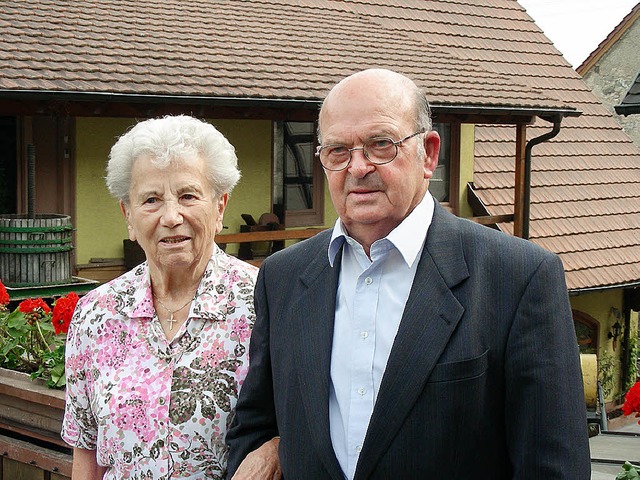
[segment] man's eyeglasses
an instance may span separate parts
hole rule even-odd
[[[344,145],[337,144],[323,145],[317,147],[315,156],[319,158],[322,165],[326,170],[335,171],[340,171],[346,169],[349,165],[351,161],[353,151],[362,150],[367,160],[376,165],[383,165],[391,162],[398,156],[398,147],[407,140],[425,132],[424,128],[399,140],[395,141],[389,138],[374,138],[364,143],[362,147],[357,147],[349,148]]]

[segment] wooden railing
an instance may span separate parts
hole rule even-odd
[[[233,243],[260,242],[267,241],[303,240],[311,237],[323,231],[325,228],[305,228],[307,229],[285,230],[279,230],[261,231],[230,234],[222,234],[216,235],[215,240],[217,244],[221,246]]]
[[[268,255],[280,249],[284,248],[284,242],[294,240],[303,240],[311,237],[323,231],[325,228],[308,228],[304,229],[278,230],[255,231],[231,234],[220,234],[215,236],[215,242],[225,251],[228,244],[240,244],[240,248],[238,257],[256,266],[260,266],[265,256],[255,257],[251,254],[251,249],[243,248],[243,245],[252,242],[271,242],[271,246],[266,254]]]

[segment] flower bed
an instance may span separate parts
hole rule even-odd
[[[64,364],[66,335],[70,321],[79,296],[73,292],[56,300],[53,304],[53,309],[41,298],[23,300],[12,312],[7,308],[10,298],[4,285],[0,281],[0,367],[30,374],[31,379],[39,378],[45,381],[49,388],[64,388],[65,384]]]

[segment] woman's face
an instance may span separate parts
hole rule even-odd
[[[139,157],[133,164],[128,204],[120,204],[128,223],[129,238],[138,242],[144,251],[151,266],[163,270],[177,268],[203,272],[212,252],[215,234],[221,231],[223,215],[228,198],[227,193],[215,199],[210,184],[205,175],[206,167],[203,159],[199,156],[192,162],[179,161],[165,168],[159,168],[153,165],[150,157]]]

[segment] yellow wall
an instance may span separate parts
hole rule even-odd
[[[460,136],[460,170],[459,193],[459,201],[460,209],[459,216],[464,217],[469,217],[473,216],[472,210],[467,201],[467,184],[473,181],[474,161],[475,125],[471,124],[462,124]]]
[[[616,348],[613,350],[613,340],[607,337],[613,325],[617,320],[623,327],[625,322],[623,308],[623,289],[617,289],[611,290],[570,297],[571,306],[575,310],[581,311],[599,322],[598,349],[598,355],[599,361],[608,356],[613,358],[616,381],[610,394],[606,396],[607,402],[622,393],[622,359],[623,351],[622,346],[624,331],[616,341]],[[631,336],[637,336],[638,313],[631,311]],[[621,319],[615,318],[612,308],[617,309],[621,315]]]
[[[109,194],[104,182],[105,170],[109,151],[116,139],[135,123],[135,119],[103,118],[77,118],[76,123],[76,263],[81,264],[88,263],[92,257],[123,258],[123,239],[127,238],[126,226],[116,200]],[[242,179],[232,193],[225,215],[225,233],[236,233],[244,222],[240,215],[248,212],[257,220],[261,214],[270,211],[271,195],[271,122],[251,120],[217,120],[210,122],[219,129],[236,148]]]

